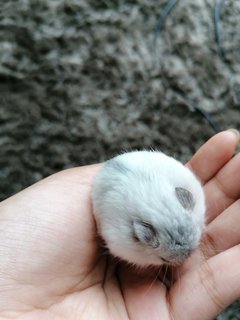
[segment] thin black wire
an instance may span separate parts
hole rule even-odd
[[[208,123],[214,131],[216,133],[217,133],[223,130],[221,128],[220,126],[210,114],[206,111],[205,111],[197,105],[197,103],[189,99],[187,100],[190,105],[193,109],[199,113],[206,119]]]
[[[179,0],[169,0],[163,10],[160,16],[155,29],[154,34],[153,44],[154,48],[156,48],[157,40],[157,38],[159,34],[161,31],[163,25],[166,19],[166,18],[173,8],[177,2]]]
[[[216,42],[219,56],[223,62],[224,60],[225,62],[225,53],[224,49],[222,45],[221,30],[221,12],[223,0],[216,0],[215,4],[214,17],[215,34]]]
[[[220,26],[221,16],[222,0],[216,0],[215,7],[214,17],[215,29],[215,34],[218,51],[219,55],[224,62],[225,59],[225,54],[221,41],[221,24]],[[167,17],[178,1],[179,0],[169,0],[163,10],[160,16],[158,21],[154,32],[153,46],[156,50],[157,40],[157,39],[159,35]],[[188,101],[193,110],[194,110],[202,115],[207,121],[211,127],[216,133],[221,131],[221,129],[219,125],[209,113],[205,111],[201,108],[193,101],[188,99]]]

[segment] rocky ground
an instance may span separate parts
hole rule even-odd
[[[0,198],[3,199],[50,174],[66,168],[101,161],[123,150],[153,147],[158,148],[186,162],[198,147],[217,131],[232,127],[240,129],[240,57],[239,53],[240,35],[236,30],[240,30],[240,3],[234,0],[216,1],[206,0],[186,1],[116,0],[53,0],[49,1],[25,0],[20,1],[8,0],[0,3],[0,70]],[[240,319],[240,307],[238,302],[218,319]]]

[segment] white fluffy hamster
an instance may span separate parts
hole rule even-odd
[[[205,203],[203,190],[201,184],[190,170],[173,158],[168,156],[161,152],[151,151],[134,151],[117,156],[105,162],[94,182],[92,196],[94,213],[99,233],[104,240],[111,254],[139,266],[168,264],[173,265],[183,262],[199,244],[205,221]]]

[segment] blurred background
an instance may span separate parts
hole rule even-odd
[[[102,161],[124,150],[147,148],[159,149],[184,162],[209,138],[216,132],[229,128],[240,128],[240,2],[232,0],[198,0],[194,1],[112,0],[25,0],[17,1],[1,1],[0,23],[0,199],[2,200],[46,176],[66,168]],[[240,319],[240,304],[236,303],[217,319]]]

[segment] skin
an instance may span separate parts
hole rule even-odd
[[[239,211],[240,181],[239,177],[240,167],[240,155],[233,156],[238,140],[238,136],[229,130],[215,135],[200,149],[187,164],[203,182],[207,200],[207,224],[204,238],[200,247],[183,265],[170,273],[171,280],[175,276],[175,283],[168,289],[164,285],[169,274],[164,274],[157,279],[154,271],[138,270],[112,260],[101,248],[101,242],[96,235],[96,228],[92,213],[91,198],[91,184],[101,165],[86,166],[63,171],[49,177],[0,203],[0,319],[37,320],[49,319],[54,320],[105,319],[143,319],[184,320],[188,319],[203,320],[213,319],[218,313],[240,296],[240,233],[239,229],[240,219]]]

